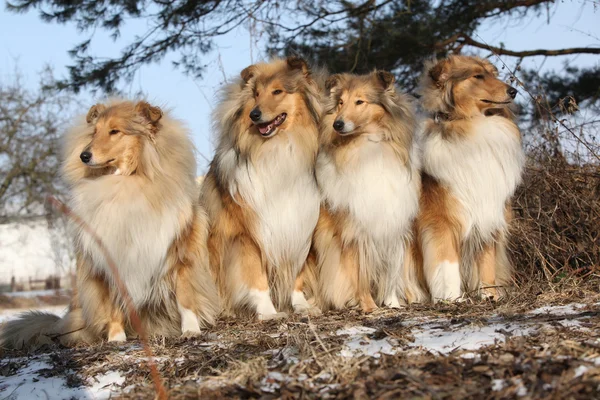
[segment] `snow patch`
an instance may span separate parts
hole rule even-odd
[[[282,373],[274,371],[270,371],[261,381],[261,389],[266,392],[270,393],[274,393],[281,388],[281,382],[284,382],[286,378]]]
[[[33,311],[46,312],[62,316],[67,312],[68,306],[63,305],[59,306],[51,306],[42,308],[30,309],[0,309],[0,323],[1,323],[18,318],[20,314],[25,313],[29,311]]]
[[[67,295],[70,293],[65,290],[33,290],[31,291],[9,292],[3,292],[2,295],[9,297],[28,298],[32,298],[42,296],[46,296],[63,295]]]
[[[559,316],[576,314],[581,312],[581,308],[585,307],[585,304],[575,303],[561,306],[546,306],[538,308],[529,312],[529,314],[538,315],[550,315]]]
[[[575,369],[574,376],[574,378],[576,378],[580,377],[586,373],[589,369],[587,366],[581,365]]]
[[[0,277],[0,283],[8,284],[13,275],[17,282],[26,282],[29,278],[36,279],[44,279],[50,275],[64,276],[74,268],[74,258],[71,252],[70,236],[60,227],[50,230],[46,218],[40,218],[26,223],[21,222],[0,224],[0,270],[4,273]]]
[[[345,342],[344,346],[340,352],[341,356],[349,358],[355,357],[361,355],[371,356],[375,358],[379,358],[381,354],[387,354],[391,355],[396,354],[399,349],[394,348],[398,345],[396,340],[387,338],[379,339],[371,339],[366,336],[368,334],[374,333],[377,329],[361,326],[356,326],[336,331],[336,335],[345,335],[349,336],[348,340]]]
[[[460,356],[465,359],[474,358],[476,354],[468,352],[474,351],[486,346],[505,341],[510,337],[531,335],[540,329],[544,329],[546,325],[533,318],[529,318],[512,321],[505,321],[502,316],[492,315],[489,319],[480,325],[472,324],[464,325],[451,323],[446,318],[419,320],[414,318],[405,320],[404,325],[410,327],[415,340],[407,347],[442,354],[448,354],[455,350],[463,350],[467,352]],[[343,357],[354,357],[360,355],[378,357],[382,354],[395,354],[403,350],[394,339],[389,338],[377,339],[370,339],[369,335],[375,333],[376,329],[363,326],[352,326],[337,330],[334,334],[348,336],[340,353]],[[586,317],[576,319],[570,316],[580,313],[583,304],[574,303],[562,306],[547,306],[538,308],[526,314],[534,316],[543,315],[564,316],[564,319],[558,319],[554,322],[565,327],[582,330],[588,329],[583,324]]]
[[[435,325],[429,324],[414,333],[415,340],[410,346],[415,347],[419,347],[431,352],[435,352],[443,354],[447,354],[457,349],[466,350],[476,350],[484,346],[495,344],[498,341],[505,341],[507,333],[513,336],[523,336],[531,333],[536,329],[515,324],[494,324],[478,327],[472,325],[448,330],[438,330],[434,327],[440,323]]]
[[[355,327],[351,327],[337,330],[335,335],[359,335],[375,333],[376,329],[362,326],[353,326]]]
[[[502,379],[493,379],[491,383],[492,384],[491,387],[492,391],[499,391],[503,390],[506,386],[506,382]]]
[[[47,362],[47,356],[42,356],[29,362],[27,366],[22,368],[14,375],[4,377],[0,386],[0,397],[11,400],[26,399],[108,399],[115,395],[115,390],[122,385],[125,379],[119,372],[113,371],[97,376],[92,382],[88,382],[89,386],[69,387],[64,376],[52,376],[53,366]]]

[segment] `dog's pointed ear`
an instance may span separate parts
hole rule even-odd
[[[497,67],[487,60],[482,60],[482,64],[483,64],[485,70],[494,76],[497,77],[499,73]]]
[[[158,107],[150,105],[147,101],[139,101],[135,106],[135,111],[140,115],[148,122],[153,125],[156,125],[161,118],[162,118],[163,114],[162,110]]]
[[[296,56],[291,56],[286,59],[286,60],[288,67],[292,70],[301,70],[304,75],[306,76],[310,75],[310,70],[307,63],[303,58]]]
[[[339,85],[341,77],[341,75],[339,74],[334,74],[327,78],[325,82],[325,87],[328,92],[332,91],[335,87]]]
[[[251,78],[255,76],[256,70],[256,66],[254,65],[250,65],[241,71],[240,75],[242,79],[243,79],[245,83],[248,83]]]
[[[95,123],[97,120],[99,116],[106,108],[103,104],[99,103],[94,105],[89,109],[89,110],[86,116],[86,121],[88,124]]]
[[[449,63],[448,59],[445,59],[438,62],[432,67],[429,69],[428,73],[430,77],[435,83],[439,87],[443,86],[443,85],[447,80],[449,76],[447,70]]]
[[[373,72],[373,75],[379,85],[385,90],[393,89],[394,88],[395,78],[393,74],[387,71],[379,70]]]

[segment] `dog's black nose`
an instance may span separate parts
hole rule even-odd
[[[509,87],[507,90],[508,95],[512,98],[514,99],[516,96],[518,92],[514,87]]]
[[[80,154],[80,158],[82,162],[87,164],[91,159],[92,157],[92,153],[88,151],[85,151]]]
[[[250,117],[252,121],[256,122],[260,120],[262,114],[260,110],[261,109],[255,108],[250,112]]]
[[[333,126],[336,131],[341,132],[344,128],[344,121],[342,120],[336,120],[335,122],[334,120]]]

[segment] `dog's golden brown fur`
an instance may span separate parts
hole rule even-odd
[[[414,301],[422,297],[414,271],[404,268],[404,254],[410,240],[412,223],[417,211],[420,188],[420,179],[414,137],[416,125],[412,102],[407,96],[397,91],[393,75],[383,71],[361,76],[348,74],[330,76],[326,84],[329,96],[321,126],[320,147],[316,169],[316,175],[322,195],[322,207],[313,242],[313,253],[307,265],[309,274],[316,282],[312,289],[319,305],[325,308],[340,308],[356,303],[365,311],[371,311],[381,304],[397,308],[402,300]]]
[[[81,217],[100,238],[112,258],[148,333],[152,335],[198,334],[201,326],[213,323],[219,309],[217,290],[209,269],[207,246],[208,224],[205,211],[199,205],[195,176],[196,168],[192,143],[185,128],[160,110],[144,101],[135,102],[115,100],[91,107],[85,120],[73,127],[64,139],[64,176],[70,188],[70,204],[75,213]],[[63,343],[100,340],[121,341],[133,332],[122,294],[118,292],[114,277],[101,250],[85,230],[75,226],[73,230],[77,262],[77,289],[69,311],[63,319],[50,323],[52,317],[30,314],[7,325],[0,336],[3,345],[20,346],[44,333],[59,334]]]
[[[300,290],[294,290],[294,283],[308,253],[312,233],[318,217],[319,199],[314,175],[320,108],[318,87],[305,61],[295,57],[250,66],[242,71],[241,80],[226,88],[219,108],[215,125],[219,136],[216,153],[202,187],[202,198],[208,212],[210,221],[209,245],[212,270],[216,276],[227,312],[232,313],[247,308],[261,319],[282,317],[291,304],[295,311],[308,311],[310,307]]]
[[[520,181],[524,159],[519,130],[513,121],[510,106],[516,94],[515,89],[498,79],[498,71],[490,62],[476,57],[452,56],[438,62],[427,65],[421,84],[422,106],[430,116],[424,123],[423,148],[423,186],[416,226],[416,240],[412,259],[421,271],[433,300],[447,299],[452,300],[459,298],[464,292],[482,290],[483,295],[498,297],[497,286],[507,285],[512,271],[506,253],[508,228],[510,221],[510,199]]]

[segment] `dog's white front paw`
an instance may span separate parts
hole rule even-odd
[[[192,310],[179,306],[180,315],[181,319],[181,330],[183,334],[196,334],[194,335],[200,334],[200,327],[198,318]]]
[[[277,313],[269,314],[263,314],[259,313],[257,314],[258,318],[258,320],[262,321],[275,320],[288,318],[288,314],[284,312],[275,312]]]
[[[318,307],[310,305],[306,307],[302,306],[294,306],[294,313],[297,314],[301,315],[318,316],[322,314],[322,311]]]
[[[127,338],[125,333],[123,329],[119,329],[121,330],[115,330],[110,332],[108,336],[108,342],[126,342]]]
[[[443,301],[456,301],[462,296],[461,285],[460,267],[457,262],[444,261],[437,265],[435,273],[430,283],[430,288],[434,302]]]
[[[310,304],[306,299],[304,295],[301,291],[297,291],[295,290],[292,294],[292,304],[294,313],[299,314],[306,315],[310,315],[314,316],[321,315],[321,310],[317,307]]]
[[[263,290],[251,289],[249,292],[250,303],[255,307],[257,316],[259,320],[264,320],[282,318],[277,316],[278,314],[275,308],[271,299],[270,294],[268,290]],[[287,317],[287,313],[285,316]]]
[[[201,335],[201,331],[200,330],[196,331],[191,331],[187,330],[189,331],[183,331],[182,335],[180,336],[183,338],[193,338],[197,337]]]
[[[480,286],[480,294],[482,299],[485,300],[498,300],[499,297],[497,288],[481,283]]]
[[[401,308],[401,304],[396,294],[392,294],[387,297],[384,302],[384,305],[389,308],[393,308],[397,309]]]

